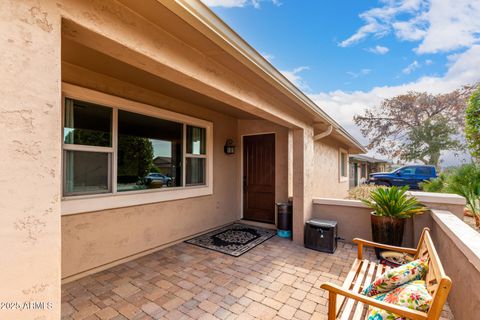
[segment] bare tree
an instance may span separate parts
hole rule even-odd
[[[460,142],[454,138],[457,133],[462,133],[465,123],[465,117],[466,101],[476,86],[470,85],[449,93],[436,95],[424,92],[412,92],[389,99],[385,99],[380,106],[367,109],[363,115],[355,115],[354,120],[359,127],[362,133],[370,142],[367,148],[374,149],[381,154],[393,158],[400,158],[406,160],[419,160],[427,164],[438,165],[440,152],[444,150],[458,149]],[[441,139],[431,139],[439,133],[442,133]]]

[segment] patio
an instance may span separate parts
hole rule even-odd
[[[341,284],[356,256],[356,249],[353,245],[340,242],[335,254],[322,253],[307,249],[289,240],[274,237],[237,258],[184,243],[180,243],[168,248],[67,284],[62,285],[62,319],[243,319],[325,319],[327,311],[326,293],[319,289],[321,282],[330,281]],[[446,305],[442,319],[453,319],[452,313]]]

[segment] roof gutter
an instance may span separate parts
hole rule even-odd
[[[313,140],[316,141],[320,140],[321,139],[326,137],[331,134],[333,130],[333,126],[332,125],[328,125],[330,126],[323,132],[314,136]]]

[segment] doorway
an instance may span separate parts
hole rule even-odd
[[[275,224],[275,134],[248,135],[243,137],[243,219]]]

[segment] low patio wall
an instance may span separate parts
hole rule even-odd
[[[404,238],[404,246],[415,246],[424,227],[429,227],[437,250],[447,275],[452,278],[453,284],[448,301],[456,319],[473,319],[475,314],[480,314],[480,257],[480,234],[462,221],[465,199],[457,195],[424,193],[420,192],[412,192],[419,200],[431,209],[425,214],[413,218],[407,226]],[[325,198],[315,198],[313,202],[313,218],[333,220],[338,221],[339,236],[349,242],[358,237],[371,240],[370,209],[358,200],[332,199]]]
[[[478,318],[480,311],[480,234],[469,226],[456,216],[450,212],[442,210],[432,210],[431,214],[433,222],[431,226],[431,231],[432,237],[446,273],[452,280],[453,284],[448,301],[456,320],[464,320]]]
[[[334,220],[338,222],[338,228],[339,236],[350,243],[354,238],[358,237],[371,240],[370,209],[358,200],[337,199],[329,198],[315,198],[313,201],[313,211],[312,218]],[[445,194],[418,192],[410,192],[430,209],[447,210],[459,218],[463,217],[463,209],[465,206],[465,199],[460,196],[452,194]],[[431,216],[429,213],[417,216],[408,222],[406,228],[404,236],[404,246],[414,246],[417,242],[421,232],[425,226],[431,226],[432,221]]]

